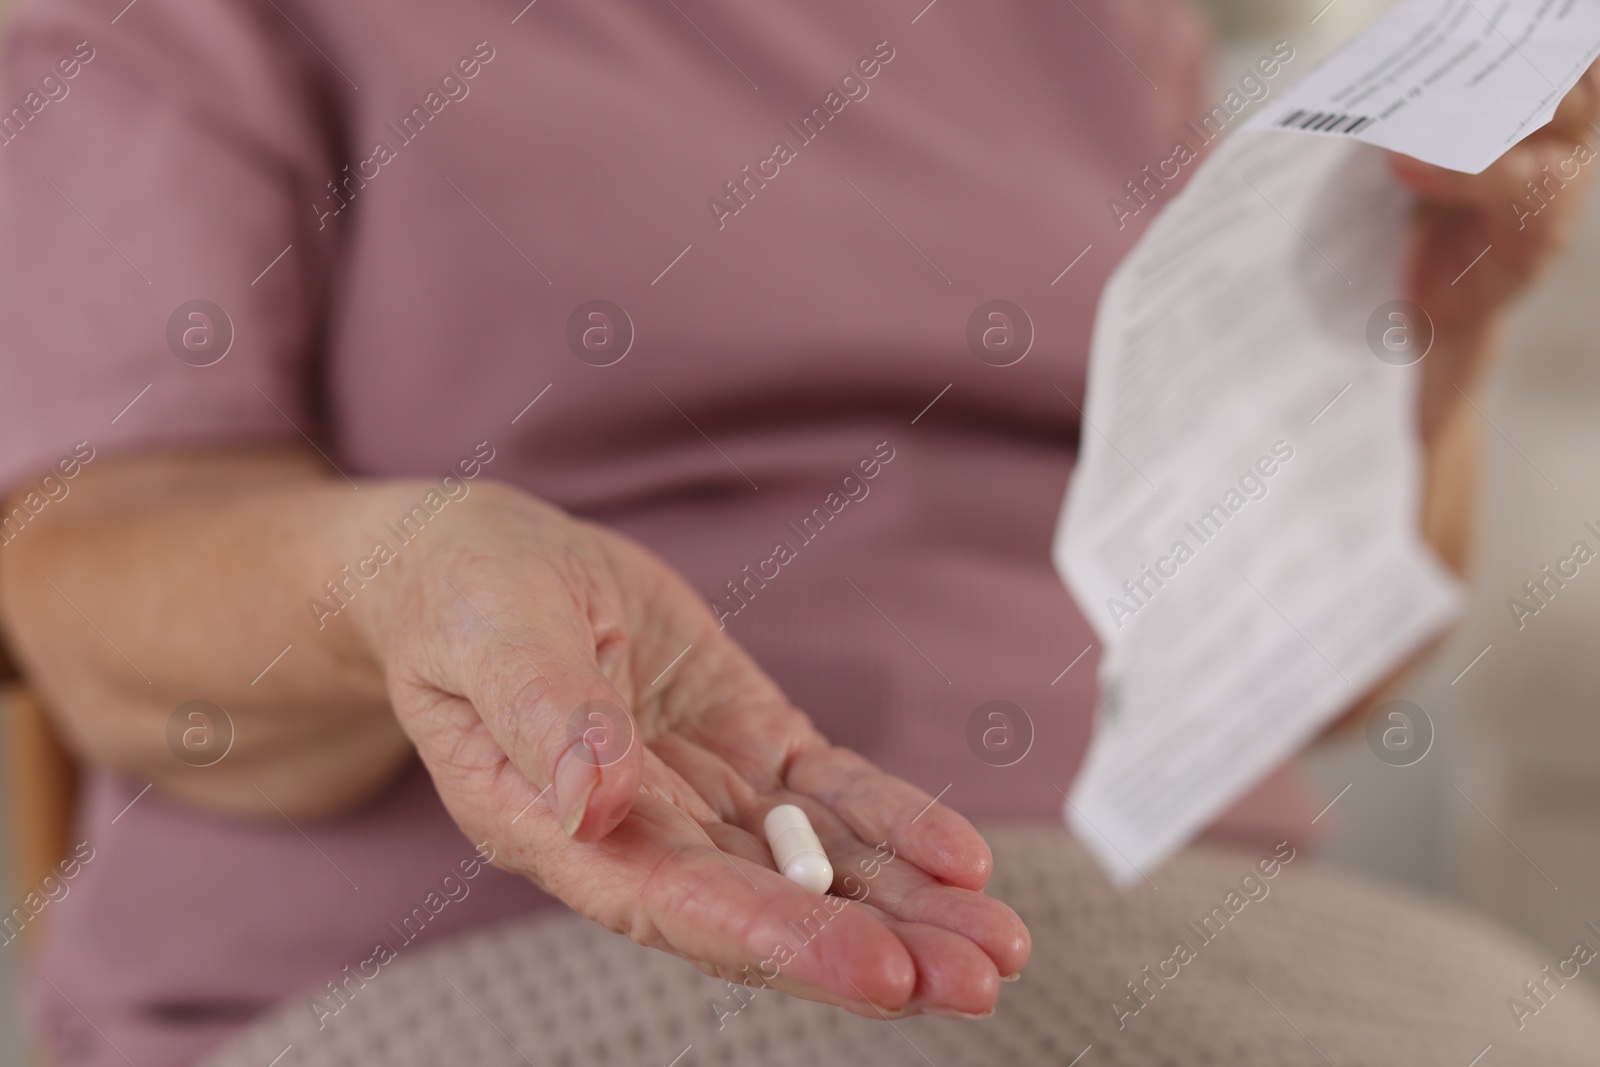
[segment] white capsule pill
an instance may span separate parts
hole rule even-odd
[[[833,868],[803,809],[791,804],[782,804],[770,810],[764,821],[765,834],[777,867],[788,879],[813,892],[824,893],[831,887],[834,875]]]

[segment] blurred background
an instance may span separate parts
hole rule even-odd
[[[1600,547],[1582,523],[1600,520],[1600,417],[1600,358],[1595,358],[1600,327],[1600,215],[1591,204],[1578,239],[1563,264],[1520,308],[1499,372],[1483,402],[1485,463],[1477,569],[1467,618],[1405,694],[1431,719],[1436,738],[1425,759],[1406,768],[1378,761],[1360,734],[1322,745],[1311,757],[1312,774],[1333,805],[1320,822],[1331,831],[1323,861],[1332,866],[1466,902],[1554,950],[1571,948],[1585,920],[1600,920],[1600,616],[1600,568],[1586,568],[1519,631],[1506,602],[1581,537]],[[1290,40],[1301,72],[1385,6],[1378,0],[1200,0],[1215,16],[1222,46],[1214,69],[1219,87],[1232,82],[1275,40]],[[0,1063],[27,1062],[18,1016],[19,948],[0,945]],[[10,812],[0,812],[0,884],[13,896]],[[13,0],[0,0],[1,19]]]

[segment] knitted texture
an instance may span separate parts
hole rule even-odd
[[[1033,934],[1033,955],[1022,980],[1005,986],[995,1017],[969,1022],[917,1017],[886,1024],[759,989],[741,991],[567,913],[521,920],[399,957],[345,999],[312,1009],[313,990],[286,1003],[205,1062],[207,1067],[527,1067],[766,1065],[788,1067],[865,1063],[895,1067],[991,1067],[995,1064],[1120,1067],[1585,1067],[1600,1063],[1600,1003],[1580,982],[1558,985],[1541,972],[1572,954],[1541,952],[1457,908],[1329,874],[1300,857],[1266,879],[1256,867],[1268,854],[1193,848],[1125,894],[1112,889],[1078,844],[1058,827],[1010,826],[987,831],[997,861],[990,892],[1018,910]],[[1536,1013],[1517,1018],[1507,1003],[1514,996]],[[1541,1002],[1524,991],[1527,981],[1544,982]]]

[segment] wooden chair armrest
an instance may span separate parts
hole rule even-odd
[[[5,719],[6,783],[11,839],[12,901],[23,901],[29,893],[39,892],[43,880],[71,850],[79,770],[43,708],[30,692],[18,685],[0,686],[0,706]],[[21,941],[25,948],[38,942],[40,924],[48,918],[48,908],[22,928]]]

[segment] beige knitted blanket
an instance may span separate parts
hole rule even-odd
[[[762,990],[739,990],[568,914],[520,920],[395,960],[320,1028],[307,996],[294,998],[206,1062],[208,1067],[584,1067],[616,1064],[643,1067],[878,1065],[889,1067],[1034,1067],[1594,1067],[1600,1063],[1600,1002],[1579,981],[1557,984],[1571,948],[1554,954],[1515,940],[1462,910],[1328,874],[1302,856],[1263,874],[1273,855],[1194,848],[1124,895],[1112,889],[1080,848],[1058,827],[989,828],[997,868],[990,892],[1014,906],[1033,931],[1034,952],[1022,980],[1006,987],[996,1016],[970,1023],[924,1018],[878,1023]]]

